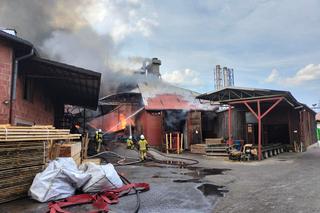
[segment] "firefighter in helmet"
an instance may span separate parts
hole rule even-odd
[[[148,147],[148,143],[143,134],[142,136],[141,134],[140,139],[138,143],[139,147],[139,149],[140,157],[142,161],[145,160],[147,153]]]
[[[103,134],[101,129],[99,129],[99,130],[95,132],[95,139],[97,147],[96,151],[99,152],[100,152],[101,146],[101,144],[103,140]]]
[[[129,149],[133,150],[134,148],[134,143],[132,137],[133,136],[129,136],[129,138],[127,140],[127,149]]]

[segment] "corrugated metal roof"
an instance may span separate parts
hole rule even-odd
[[[198,96],[197,98],[217,102],[223,103],[227,103],[240,100],[254,99],[266,97],[277,96],[282,96],[286,98],[296,106],[302,105],[292,96],[292,94],[288,91],[275,90],[265,89],[252,88],[240,87],[228,87],[221,89],[211,93],[206,93]]]
[[[97,107],[99,95],[101,78],[101,73],[96,72],[62,63],[45,59],[38,57],[33,57],[30,59],[26,60],[21,64],[25,65],[24,74],[30,78],[37,79],[46,85],[46,89],[52,96],[60,100],[65,104],[81,106],[92,109],[96,109]]]
[[[200,94],[196,92],[189,90],[177,87],[164,82],[156,82],[140,83],[139,82],[138,87],[141,93],[144,105],[146,110],[202,110],[207,111],[215,110],[219,107],[215,105],[211,105],[209,101],[201,101],[195,98]]]

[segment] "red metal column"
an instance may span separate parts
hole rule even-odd
[[[228,145],[231,145],[232,143],[232,133],[231,118],[231,105],[229,105],[228,112]]]
[[[260,104],[260,100],[257,101],[258,117],[257,115],[258,123],[258,160],[261,160],[262,155],[261,142],[262,137],[261,135],[262,133],[261,128],[262,130],[261,123],[261,115]]]

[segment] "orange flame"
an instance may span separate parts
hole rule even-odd
[[[127,121],[125,115],[121,114],[120,114],[119,119],[120,121],[120,125],[121,129],[125,129],[127,124]]]

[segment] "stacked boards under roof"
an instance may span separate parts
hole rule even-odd
[[[6,202],[12,200],[22,197],[25,197],[30,186],[36,174],[41,171],[51,155],[52,141],[58,141],[67,142],[76,139],[80,139],[80,134],[70,134],[69,130],[57,129],[51,126],[36,126],[28,127],[4,125],[0,125],[0,203]]]

